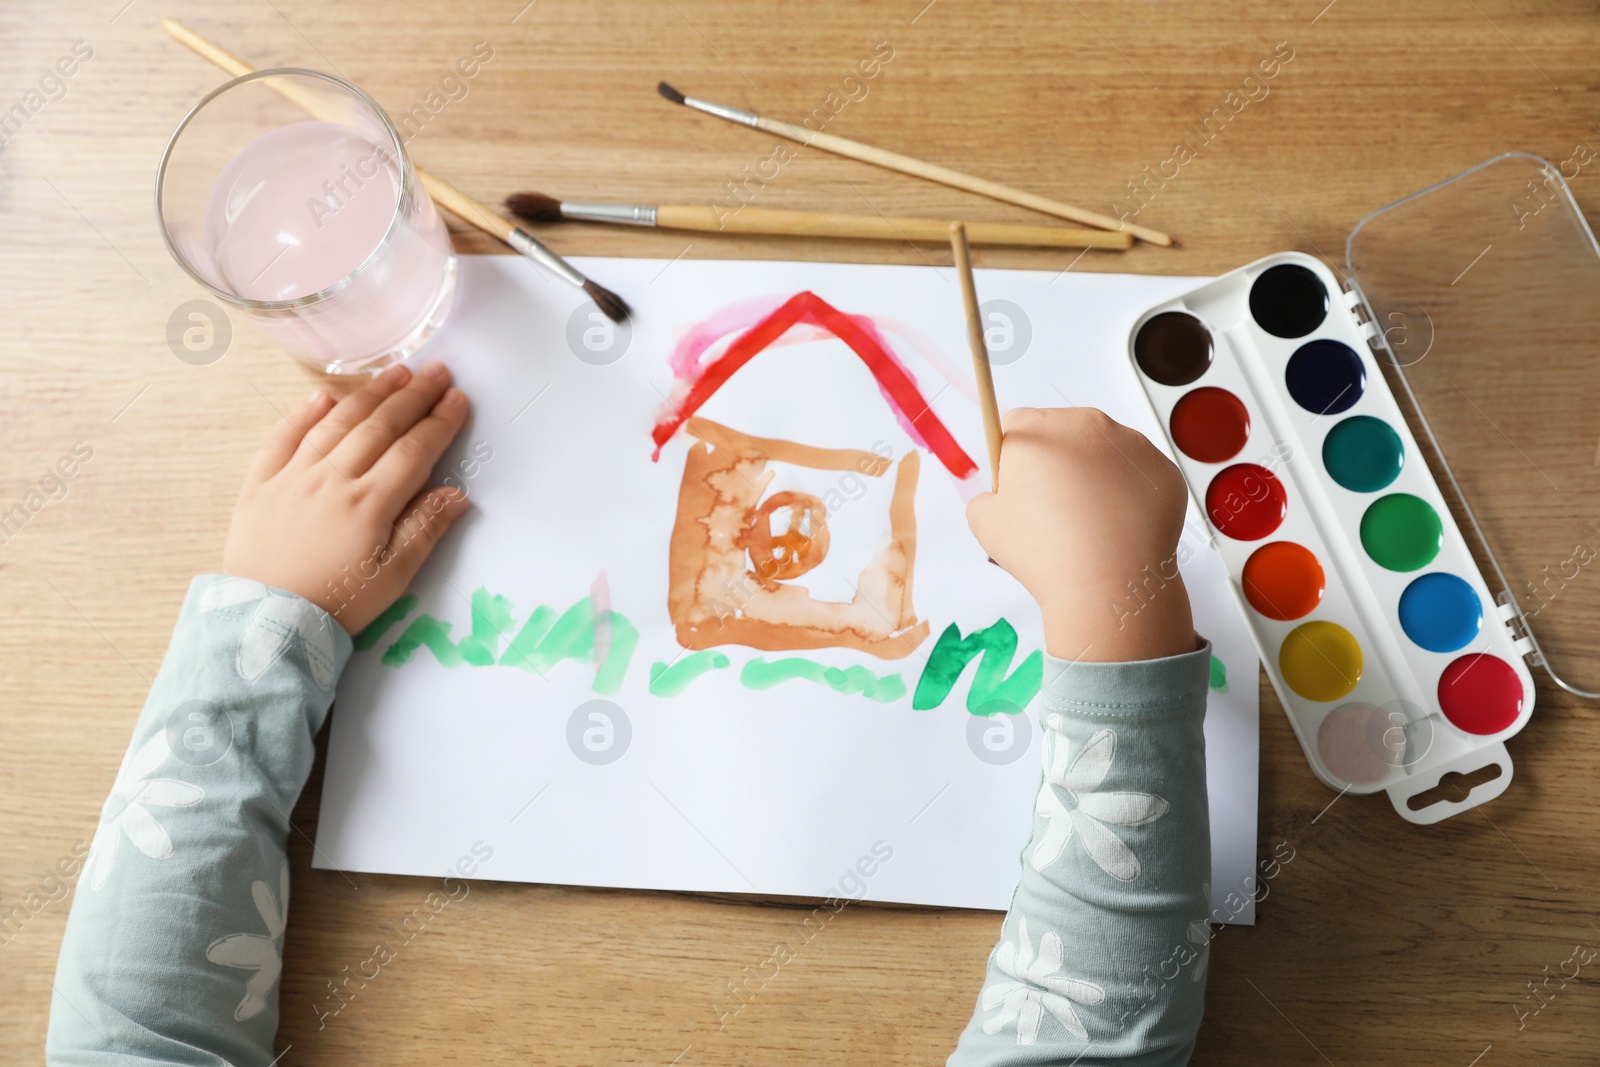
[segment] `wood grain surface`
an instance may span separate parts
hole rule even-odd
[[[191,575],[216,568],[236,486],[257,439],[315,382],[240,320],[224,358],[203,366],[176,359],[166,334],[174,308],[203,294],[168,258],[153,220],[152,179],[166,137],[219,74],[159,31],[160,17],[177,16],[258,66],[305,65],[344,73],[399,115],[441,92],[410,145],[415,158],[486,203],[525,188],[566,198],[706,203],[772,158],[774,139],[666,104],[654,83],[792,120],[847,99],[827,130],[1102,211],[1189,141],[1198,149],[1138,217],[1177,236],[1179,247],[1089,252],[976,248],[979,266],[1211,275],[1286,248],[1324,256],[1342,274],[1343,238],[1365,213],[1507,149],[1561,160],[1600,142],[1595,105],[1596,5],[1565,0],[1155,2],[544,0],[191,2],[7,0],[0,10],[0,110],[25,99],[80,39],[94,51],[22,124],[0,132],[0,512],[23,500],[79,441],[93,452],[52,500],[0,544],[0,702],[0,1060],[40,1060],[56,954],[68,906],[47,873],[89,839]],[[311,870],[320,769],[293,818],[294,899],[281,988],[283,1064],[941,1064],[972,1010],[998,914],[863,906],[845,909],[736,1014],[727,987],[795,938],[807,906],[657,893],[475,883],[332,1016],[328,990],[435,887],[425,880]],[[1600,1034],[1596,970],[1558,977],[1577,946],[1600,946],[1596,709],[1542,684],[1533,723],[1510,744],[1517,776],[1504,798],[1433,828],[1405,825],[1381,797],[1339,797],[1314,780],[1270,691],[1263,689],[1260,854],[1294,855],[1267,883],[1258,926],[1217,933],[1196,1064],[1592,1064]],[[1038,223],[1028,212],[802,148],[751,196],[759,206]],[[567,224],[544,235],[562,254],[950,263],[947,246],[671,233]],[[1192,130],[1267,60],[1293,54],[1205,144]],[[439,83],[482,40],[494,58],[451,100]],[[862,93],[845,82],[883,41],[894,51]],[[1571,180],[1580,204],[1600,205],[1596,167]],[[461,251],[495,251],[480,234],[456,233]]]

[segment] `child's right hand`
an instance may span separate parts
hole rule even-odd
[[[1194,651],[1196,644],[1188,598],[1174,559],[1188,500],[1183,479],[1175,466],[1142,435],[1092,408],[1016,409],[1005,413],[998,491],[975,496],[966,510],[970,528],[989,556],[1021,582],[1041,607],[1048,651],[1061,658],[1108,662],[1159,658]]]

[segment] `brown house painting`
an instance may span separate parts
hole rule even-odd
[[[929,635],[929,623],[918,619],[913,602],[916,538],[914,502],[922,455],[913,449],[897,461],[875,452],[848,448],[826,448],[752,435],[693,414],[738,368],[797,323],[818,324],[851,348],[872,371],[885,397],[915,438],[961,479],[977,469],[925,402],[911,375],[864,316],[844,315],[807,291],[797,295],[738,337],[718,360],[698,369],[682,404],[672,406],[654,429],[658,448],[682,426],[693,440],[686,458],[669,552],[668,608],[679,643],[690,650],[735,643],[766,651],[850,648],[887,660],[905,657]],[[855,579],[853,597],[847,601],[818,600],[799,580],[823,561],[830,547],[827,507],[817,495],[775,486],[774,462],[893,480],[883,543]]]

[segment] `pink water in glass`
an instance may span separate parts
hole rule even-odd
[[[259,326],[273,340],[323,363],[329,371],[354,370],[366,364],[383,365],[411,354],[443,320],[453,294],[455,263],[447,233],[432,202],[413,175],[410,208],[397,213],[402,161],[354,129],[333,123],[306,121],[277,128],[248,143],[221,171],[208,198],[204,224],[206,246],[221,282],[238,296],[257,301],[298,300],[350,281],[324,298],[284,312],[256,315]]]

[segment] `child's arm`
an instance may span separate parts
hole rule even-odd
[[[225,1064],[264,1067],[274,1060],[278,981],[289,890],[285,845],[289,817],[312,765],[313,746],[355,634],[398,597],[444,531],[468,506],[459,489],[424,489],[429,472],[464,422],[468,404],[441,364],[411,373],[395,367],[337,404],[318,391],[276,429],[252,461],[230,528],[222,574],[195,578],[106,805],[72,905],[56,974],[46,1050],[51,1064]]]
[[[1041,605],[1050,657],[1040,709],[1044,769],[1032,836],[1022,855],[1022,875],[970,1021],[950,1065],[1179,1065],[1188,1061],[1201,1020],[1208,942],[1209,829],[1203,730],[1210,647],[1193,633],[1189,602],[1174,560],[1187,498],[1179,472],[1143,436],[1090,409],[1014,410],[1006,415],[998,493],[981,495],[969,505],[969,523],[989,555],[1019,579]]]

